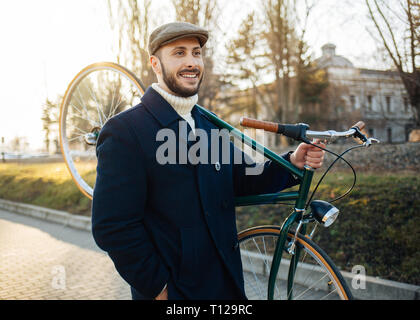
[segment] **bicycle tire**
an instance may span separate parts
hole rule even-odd
[[[352,300],[352,296],[351,292],[339,270],[325,252],[315,243],[307,237],[299,234],[296,242],[296,246],[300,246],[305,254],[304,259],[309,255],[309,259],[298,263],[293,284],[293,294],[288,297],[287,290],[287,278],[290,261],[284,256],[289,253],[284,253],[276,281],[274,299],[279,300],[291,298],[296,299],[300,298],[309,300],[330,299]],[[271,263],[277,239],[280,232],[280,227],[276,226],[258,226],[239,232],[238,236],[244,273],[245,289],[246,294],[249,299],[267,299],[268,278],[270,271]],[[294,233],[290,232],[286,244],[294,238]],[[248,243],[251,243],[251,250],[249,247]]]
[[[126,100],[121,93],[124,89],[126,93],[133,95],[128,100],[136,101],[132,97],[141,98],[146,88],[133,72],[118,64],[111,62],[98,62],[90,65],[82,69],[73,79],[68,86],[61,103],[59,120],[60,148],[67,167],[73,180],[80,191],[91,200],[93,196],[94,181],[96,177],[96,167],[97,161],[94,148],[89,143],[89,146],[83,145],[83,140],[86,142],[88,136],[97,136],[100,130],[108,119],[114,115],[137,104],[129,105],[120,104]],[[96,74],[97,80],[97,88],[98,92],[105,92],[109,85],[115,81],[112,94],[112,103],[108,110],[104,110],[104,105],[98,102],[101,98],[100,96],[96,97],[92,74]],[[95,109],[83,98],[83,91],[88,88],[90,94],[89,101],[93,97],[96,103],[97,119],[91,110]],[[87,171],[82,173],[82,165],[76,165],[76,159],[85,158],[85,164],[89,163]],[[72,124],[75,128],[77,133],[70,139],[69,128]],[[70,122],[72,120],[77,123],[77,121],[83,124],[83,130]],[[107,81],[100,81],[100,72],[107,76]],[[70,145],[77,145],[78,150],[71,150]],[[114,101],[119,105],[113,106],[114,98],[119,101]],[[74,101],[78,101],[78,107],[75,106]],[[106,101],[106,107],[110,101]],[[90,177],[89,181],[86,177]]]

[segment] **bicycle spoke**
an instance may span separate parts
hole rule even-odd
[[[335,288],[335,289],[320,299],[320,300],[324,300],[333,293],[336,292],[337,292],[337,288]]]
[[[125,101],[121,98],[123,97],[127,94],[125,93],[131,89],[129,88],[125,90],[123,95],[119,94],[119,98],[118,103],[115,107],[114,109],[113,107],[112,113],[110,113],[108,118],[107,119],[107,120],[113,116],[115,112],[118,108],[122,102],[123,102]]]
[[[94,127],[99,127],[99,124],[91,123],[86,119],[77,114],[73,114],[73,116],[82,120],[88,121],[91,126]]]
[[[286,270],[287,266],[292,267],[291,260],[286,261],[279,266],[279,277],[275,279],[274,288],[274,299],[326,299],[330,300],[339,298],[344,299],[351,298],[351,295],[336,267],[328,261],[328,257],[309,239],[303,238],[299,236],[297,244],[301,251],[299,260],[296,264],[293,279],[288,280],[288,275]],[[249,275],[245,278],[246,290],[250,295],[249,299],[253,299],[253,295],[256,293],[260,294],[262,288],[264,294],[263,297],[266,298],[269,272],[271,259],[273,258],[274,250],[278,236],[271,226],[257,228],[251,232],[247,231],[238,235],[238,238],[241,245],[241,249],[246,250],[252,247],[250,251],[242,252],[244,264],[244,271],[250,271],[253,275]],[[260,287],[255,288],[253,281],[257,281]],[[290,285],[291,289],[287,292],[288,281],[291,281]],[[259,279],[260,274],[263,276]]]
[[[83,98],[82,97],[82,93],[81,95],[80,90],[78,86],[77,89],[77,90],[79,97],[78,99],[80,104],[84,109],[86,113],[86,116],[89,120],[89,114],[86,106],[88,105],[85,103]]]
[[[114,83],[113,88],[112,94],[111,105],[111,109],[110,107],[111,111],[113,109],[114,101],[116,91],[116,87],[117,87]],[[113,116],[109,115],[112,113],[108,114],[107,120]]]
[[[87,117],[87,119],[83,117],[83,114],[74,104],[70,103],[69,105],[71,106],[78,111],[79,114],[74,113],[76,114],[73,115],[81,119],[88,121],[91,125],[95,127],[99,126],[99,124],[89,119],[89,117]]]
[[[96,106],[98,113],[98,117],[100,121],[102,127],[104,124],[103,120],[102,122],[101,114],[101,112],[105,120],[105,118],[106,118],[102,111],[102,108],[97,101],[96,96],[92,91],[91,87],[90,86],[88,82],[88,88],[90,92],[91,96],[94,100],[96,104]]]
[[[268,255],[266,253],[266,250],[264,255],[262,254],[257,243],[256,242],[254,237],[253,239],[252,239],[256,247],[263,258],[263,262],[266,268],[267,268],[266,271],[268,271],[268,276],[270,273],[270,269],[271,269],[268,265],[268,261],[264,258]],[[280,292],[275,282],[275,288],[278,294],[280,295]],[[265,245],[265,241],[264,241],[265,237],[262,237],[262,240],[264,243]]]
[[[70,142],[75,140],[78,139],[82,138],[83,140],[84,135],[77,135],[76,137],[70,138],[67,140]]]
[[[102,124],[102,127],[104,123],[105,125],[106,119],[106,117],[104,113],[104,107],[101,102],[100,104],[100,99],[98,99],[95,93],[92,89],[90,85],[88,86],[91,94],[93,93],[94,97],[93,97],[96,103],[97,107],[98,113],[102,114],[103,118],[102,119],[104,120]],[[98,84],[101,83],[100,78],[98,73],[97,78],[97,82]]]
[[[87,134],[89,133],[83,130],[78,127],[75,126],[71,124],[70,125],[72,128],[77,130],[83,134]]]
[[[118,108],[123,101],[124,103],[124,100],[122,100],[123,95],[119,94],[118,104],[116,104],[115,109],[114,107],[111,113],[110,111],[109,118],[108,116],[107,120],[113,116],[115,112]]]
[[[292,286],[292,287],[287,297],[289,299],[291,294],[293,293],[296,282],[294,280]],[[301,284],[303,286],[305,286],[306,282],[310,276],[310,273],[308,273],[308,274],[304,280]],[[306,250],[304,256],[302,259],[302,261],[298,262],[297,266],[300,264],[298,263],[304,263],[305,258],[306,259],[307,254]],[[300,270],[298,267],[296,268],[294,276],[296,278],[297,275],[300,274]]]
[[[260,287],[259,289],[258,282],[259,282],[257,277],[256,274],[254,265],[251,259],[249,253],[248,256],[248,260],[250,261],[252,268],[252,270],[254,270],[252,273],[255,279],[255,282],[259,292],[259,296],[263,297],[262,296],[262,293]],[[256,291],[258,290],[255,290],[255,287],[253,287],[255,292]],[[258,295],[258,292],[255,293]],[[251,251],[250,251],[248,252],[253,252]]]
[[[263,294],[260,287],[259,282],[257,275],[255,271],[255,266],[251,259],[250,260],[250,256],[248,254],[249,260],[251,263],[253,271],[254,270],[253,274],[255,279],[256,287],[257,287],[259,292],[259,296],[262,297],[263,295]]]
[[[313,284],[312,285],[312,286],[308,288],[298,296],[294,298],[297,299],[302,296],[307,292],[310,290],[318,283],[326,277],[329,275],[325,274],[323,277],[318,280]]]

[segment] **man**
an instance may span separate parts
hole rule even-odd
[[[218,129],[195,106],[204,72],[202,49],[208,38],[208,31],[191,24],[175,22],[161,26],[150,35],[149,44],[150,62],[159,82],[147,89],[140,104],[111,118],[101,130],[97,145],[98,165],[92,212],[92,229],[94,238],[99,247],[108,252],[118,272],[131,286],[133,299],[245,299],[241,260],[238,245],[235,217],[234,198],[240,196],[273,192],[295,185],[297,181],[288,173],[270,161],[264,162],[262,174],[249,176],[245,170],[257,164],[237,163],[233,161],[233,154],[238,151],[229,141],[230,161],[195,163],[179,161],[183,146],[177,141],[185,141],[184,147],[192,148],[188,137],[201,130],[210,134],[212,129]],[[301,168],[306,164],[318,169],[323,163],[323,151],[302,143],[293,153],[284,154],[284,158]],[[162,130],[172,130],[176,136],[176,163],[159,163],[158,151],[163,141],[157,138]],[[214,151],[209,143],[207,147],[210,154]]]

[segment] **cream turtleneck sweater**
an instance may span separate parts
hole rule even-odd
[[[158,83],[153,83],[152,88],[160,94],[175,110],[181,117],[187,121],[195,135],[195,123],[194,119],[191,114],[192,109],[198,100],[198,95],[196,94],[192,96],[188,97],[184,97],[176,96],[167,92],[158,85]]]

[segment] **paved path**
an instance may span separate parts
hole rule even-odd
[[[90,232],[81,231],[61,225],[0,210],[0,300],[5,299],[72,299],[131,299],[129,287],[117,273],[110,258],[97,247]]]
[[[84,299],[131,299],[131,294],[128,286],[117,273],[112,262],[106,254],[97,247],[90,232],[78,230],[59,224],[19,214],[13,213],[0,209],[0,300],[9,299],[25,300],[34,299],[67,299],[71,300]],[[367,281],[366,290],[360,290],[352,292],[356,297],[362,299],[401,299],[405,300],[418,299],[420,291],[419,286],[410,285],[366,276]],[[353,275],[349,273],[342,273],[350,283]]]

